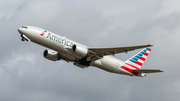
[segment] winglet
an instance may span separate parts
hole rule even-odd
[[[149,44],[148,43],[148,47],[154,46]]]

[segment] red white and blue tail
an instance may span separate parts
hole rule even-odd
[[[126,61],[125,62],[124,66],[129,68],[132,69],[140,69],[146,59],[149,54],[151,50],[150,48],[144,48],[144,49],[132,57]]]

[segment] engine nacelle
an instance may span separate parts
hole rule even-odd
[[[87,47],[79,46],[78,46],[74,44],[72,47],[72,52],[76,54],[80,57],[82,58],[86,56],[88,53],[88,48]]]
[[[45,50],[43,54],[45,58],[50,60],[55,61],[60,60],[59,53],[55,51],[51,50]]]
[[[145,77],[146,75],[146,73],[138,73],[138,75],[136,76]]]

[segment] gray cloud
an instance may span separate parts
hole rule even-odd
[[[92,100],[107,101],[112,100],[116,101],[123,100],[129,101],[136,100],[145,100],[149,101],[154,100],[162,100],[167,101],[172,100],[177,101],[180,97],[177,95],[180,93],[179,80],[178,53],[180,50],[178,43],[179,43],[180,32],[179,28],[180,16],[179,8],[172,5],[175,2],[180,3],[175,0],[172,1],[168,0],[136,1],[109,0],[83,1],[79,0],[75,1],[67,0],[53,0],[49,1],[45,0],[34,0],[30,1],[24,0],[17,0],[13,4],[13,8],[8,8],[5,6],[1,6],[0,21],[1,38],[0,43],[1,48],[0,71],[0,100],[5,101],[33,101],[31,100],[38,101],[61,100],[66,101],[73,100],[77,101]],[[30,42],[21,42],[17,28],[22,25],[31,25],[41,27],[91,47],[111,47],[126,46],[146,44],[153,44],[152,51],[144,65],[143,68],[161,69],[165,71],[164,73],[154,74],[149,74],[146,78],[131,77],[109,73],[100,69],[92,67],[85,69],[81,69],[65,62],[66,61],[52,62],[42,57],[42,53],[46,48]],[[117,58],[123,60],[127,59],[139,51],[139,50],[126,54],[118,54]],[[7,1],[3,3],[7,5],[11,2]],[[0,5],[4,5],[1,2]]]

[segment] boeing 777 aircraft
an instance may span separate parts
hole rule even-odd
[[[140,69],[149,54],[151,50],[149,47],[153,45],[146,45],[136,46],[126,47],[106,48],[88,48],[88,47],[81,44],[73,41],[63,36],[58,35],[44,29],[36,27],[30,26],[23,26],[18,29],[18,30],[22,38],[22,41],[31,41],[38,44],[46,47],[51,49],[53,50],[45,50],[43,54],[45,58],[54,61],[60,60],[62,59],[68,62],[72,62],[76,66],[83,68],[90,66],[94,66],[109,72],[114,73],[132,76],[136,76],[145,77],[147,72],[148,73],[162,72],[161,70],[141,69]],[[109,55],[114,55],[118,53],[128,52],[136,49],[140,49],[141,48],[145,48],[138,53],[127,60],[126,61],[122,61],[111,56]]]

